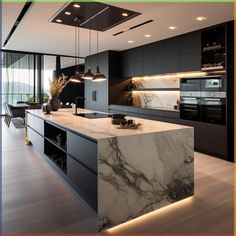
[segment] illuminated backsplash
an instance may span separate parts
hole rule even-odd
[[[180,96],[180,92],[178,91],[134,91],[136,92],[132,92],[133,101],[133,105],[136,106],[140,107],[153,108],[163,108],[174,109],[174,106],[177,105],[177,101],[179,100]]]
[[[132,77],[132,85],[133,89],[132,90],[133,106],[136,106],[150,108],[163,108],[172,109],[176,108],[180,98],[180,90],[179,92],[180,84],[180,78],[187,77],[192,77],[203,76],[207,74],[204,72],[190,72],[188,73],[183,73],[169,74],[152,76],[136,77]]]

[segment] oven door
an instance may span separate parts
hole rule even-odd
[[[181,98],[180,103],[180,118],[182,119],[198,121],[200,120],[200,110],[198,98]]]
[[[204,122],[218,124],[225,125],[226,123],[226,106],[224,101],[220,100],[220,101],[217,105],[217,102],[209,102],[201,104],[201,121]],[[213,100],[212,98],[211,101]]]
[[[201,82],[201,91],[212,92],[217,92],[226,91],[225,81],[224,77],[219,75],[220,76],[210,76],[202,77]]]

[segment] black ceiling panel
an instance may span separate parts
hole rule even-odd
[[[121,8],[102,3],[98,2],[69,2],[64,5],[54,16],[49,19],[49,21],[60,24],[82,27],[83,28],[101,31],[105,31],[115,26],[124,22],[141,14],[141,13],[136,12]],[[73,4],[79,4],[80,8],[75,8]],[[65,12],[70,12],[72,15],[66,15]],[[128,15],[123,17],[122,13],[126,13]],[[75,21],[76,16],[80,21]],[[59,18],[62,22],[56,22]]]

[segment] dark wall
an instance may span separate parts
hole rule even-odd
[[[75,98],[78,97],[84,97],[84,83],[77,83],[69,82],[63,90],[61,94],[60,95],[60,99],[63,104],[67,103],[67,102],[71,103],[75,103]],[[75,72],[75,67],[73,66],[71,67],[69,67],[61,69],[60,72],[68,77],[68,80]],[[84,71],[84,67],[82,64],[80,67],[80,72]]]
[[[116,84],[123,80],[121,76],[120,56],[120,52],[110,51],[106,51],[96,55],[92,55],[86,58],[85,63],[85,69],[87,70],[90,65],[93,73],[97,72],[96,71],[97,61],[101,72],[106,76],[107,80],[101,82],[85,81],[85,108],[102,111],[108,111],[109,100],[114,100],[113,96],[120,96],[120,92],[118,88],[114,88],[115,84]],[[96,98],[94,101],[93,97],[94,91],[96,94]]]

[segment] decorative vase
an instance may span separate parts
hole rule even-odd
[[[60,99],[57,97],[53,97],[51,98],[50,98],[48,103],[50,106],[52,111],[57,111],[60,107]]]

